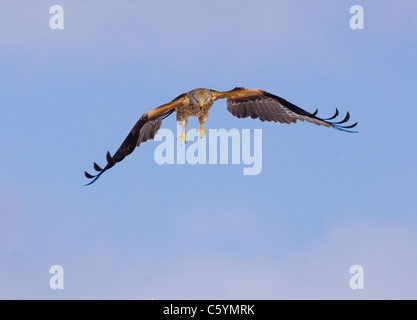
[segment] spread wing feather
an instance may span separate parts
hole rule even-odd
[[[303,121],[307,121],[319,125],[335,128],[342,131],[351,132],[355,132],[348,129],[356,127],[357,123],[347,126],[341,126],[349,120],[350,116],[348,112],[343,120],[336,122],[330,122],[340,114],[337,108],[335,113],[332,117],[325,119],[317,117],[318,110],[312,113],[306,111],[286,100],[282,98],[262,90],[256,89],[247,89],[238,87],[232,90],[224,92],[214,92],[215,99],[227,98],[227,110],[233,115],[239,118],[251,117],[253,119],[258,118],[262,121],[271,121],[283,123],[294,123],[298,120]]]
[[[96,163],[93,165],[98,174],[94,175],[85,172],[86,179],[94,179],[86,185],[89,185],[93,183],[106,171],[112,167],[118,162],[122,161],[125,157],[132,153],[136,147],[138,147],[141,143],[154,138],[161,125],[162,120],[172,114],[177,106],[184,104],[187,98],[186,93],[178,97],[171,102],[150,111],[142,115],[130,132],[114,155],[112,157],[108,151],[106,156],[107,164],[103,169]]]

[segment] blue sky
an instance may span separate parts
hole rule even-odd
[[[0,298],[5,299],[289,299],[358,299],[417,298],[416,172],[416,99],[417,2],[363,1],[152,1],[4,1],[0,1],[0,165]],[[157,142],[149,141],[87,188],[83,170],[91,171],[93,161],[104,164],[107,149],[113,154],[139,117],[146,111],[169,101],[179,94],[201,86],[224,91],[238,86],[264,89],[312,112],[319,107],[319,116],[332,116],[335,107],[350,112],[353,120],[359,122],[359,134],[348,134],[306,123],[286,125],[234,118],[226,110],[225,100],[215,103],[205,128],[263,129],[263,170],[259,176],[242,176],[242,165],[156,165],[153,155]],[[358,264],[364,267],[365,290],[349,289],[349,267]],[[49,267],[58,264],[64,268],[65,290],[49,289]],[[349,8],[356,3],[364,6],[365,30],[351,30]],[[57,3],[64,8],[65,30],[49,29],[50,7]],[[175,117],[164,120],[162,127],[176,131]],[[197,127],[197,119],[191,119],[187,130]]]

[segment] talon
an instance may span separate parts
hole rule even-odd
[[[196,130],[200,132],[200,138],[203,138],[205,135],[205,131],[202,125],[200,126],[202,127]]]
[[[186,133],[184,130],[182,133],[177,139],[178,141],[180,138],[180,144],[182,145],[183,142],[187,143],[186,142]]]

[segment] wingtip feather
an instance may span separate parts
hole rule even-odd
[[[346,122],[350,119],[350,115],[348,111],[344,119],[338,122],[337,122],[333,124],[341,124]]]
[[[94,162],[94,169],[99,172],[103,171],[103,170],[98,164]]]
[[[332,117],[326,119],[322,119],[327,121],[330,120],[334,119],[339,115],[339,111],[337,107],[335,113]]]
[[[95,177],[96,176],[92,175],[85,171],[84,173],[86,178],[91,179]]]

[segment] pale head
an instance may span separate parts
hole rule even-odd
[[[197,107],[203,108],[206,105],[211,101],[211,91],[207,89],[203,88],[199,88],[199,89],[192,90],[190,93],[190,100],[193,105]]]

